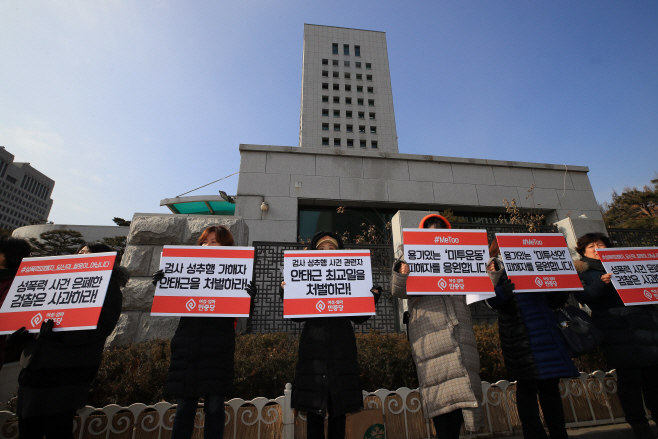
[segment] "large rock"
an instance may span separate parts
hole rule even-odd
[[[133,342],[133,338],[137,332],[140,314],[140,312],[123,312],[120,316],[117,324],[114,330],[106,340],[105,348],[110,347],[123,345]]]
[[[157,244],[172,245],[181,245],[186,220],[185,215],[147,214],[136,213],[132,219],[130,231],[127,241],[128,245],[153,245]]]
[[[123,290],[123,300],[122,309],[125,311],[143,311],[150,312],[151,307],[155,290],[155,286],[152,285],[151,278],[131,278]]]
[[[121,262],[121,265],[129,271],[132,277],[139,276],[150,276],[152,271],[150,268],[154,246],[149,246],[127,245]]]
[[[205,229],[211,226],[217,226],[222,225],[228,228],[232,235],[236,246],[246,246],[248,242],[248,228],[245,223],[241,218],[222,216],[191,216],[186,221],[182,240],[184,245],[196,245],[199,237]]]
[[[151,340],[164,339],[172,339],[179,322],[180,317],[172,317],[152,316],[148,313],[144,312],[141,316],[137,333],[134,342],[138,343]]]

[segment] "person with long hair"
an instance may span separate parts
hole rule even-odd
[[[410,270],[409,266],[402,258],[394,263],[392,277],[392,293],[395,298],[408,299],[409,316],[408,331],[412,354],[417,370],[424,415],[432,420],[439,439],[458,439],[463,423],[469,432],[475,432],[485,424],[481,404],[483,397],[479,374],[480,364],[475,337],[472,326],[471,314],[464,295],[434,295],[412,296],[407,294],[407,280]],[[419,228],[438,229],[450,229],[451,225],[447,219],[437,214],[429,214],[420,221]]]
[[[325,438],[324,425],[325,415],[328,414],[328,439],[341,439],[345,438],[346,414],[357,411],[363,407],[362,385],[359,376],[356,339],[352,324],[362,324],[371,317],[367,316],[302,318],[291,320],[304,323],[300,338],[297,363],[291,398],[291,407],[307,413],[307,439]],[[329,231],[320,231],[312,237],[310,248],[314,250],[344,250],[344,243],[338,235]],[[376,305],[381,294],[381,287],[373,287],[371,291]],[[282,282],[280,293],[282,299],[285,282]]]
[[[514,293],[514,284],[508,279],[497,242],[494,238],[490,247],[490,259],[487,265],[487,271],[495,288],[496,297],[486,300],[487,304],[498,312],[499,335],[505,365],[509,381],[517,381],[516,394],[517,406],[524,438],[529,439],[544,439],[548,438],[541,421],[539,410],[538,398],[551,439],[563,439],[568,437],[559,386],[560,378],[571,378],[579,375],[567,347],[557,326],[554,309],[564,306],[569,296],[569,292],[556,292]]]
[[[173,423],[171,439],[190,439],[193,433],[199,398],[203,397],[205,418],[204,427],[204,438],[221,439],[224,433],[225,423],[225,410],[224,403],[226,394],[233,391],[235,336],[235,319],[231,317],[182,317],[171,341],[171,360],[163,394],[176,397],[177,406]],[[197,240],[198,246],[234,246],[233,236],[225,226],[212,226],[205,229]],[[153,274],[153,284],[157,285],[164,277],[164,272],[160,270]],[[251,282],[246,290],[253,299],[257,292],[256,287]]]
[[[578,301],[587,305],[592,311],[591,317],[596,326],[604,332],[604,339],[601,348],[609,367],[615,368],[617,373],[617,393],[626,417],[626,421],[630,424],[637,439],[657,438],[651,429],[645,414],[644,404],[650,410],[653,419],[658,415],[658,311],[654,304],[625,306],[611,281],[611,274],[606,273],[597,250],[601,248],[611,248],[612,244],[607,236],[601,233],[588,233],[578,239],[575,250],[582,258],[574,263],[583,284],[584,290],[575,292],[575,296]]]
[[[15,345],[27,344],[22,353],[20,362],[22,369],[18,378],[19,383],[16,413],[18,417],[20,439],[73,438],[73,421],[77,410],[85,406],[92,381],[98,372],[106,339],[113,331],[121,313],[122,299],[121,287],[125,286],[129,278],[127,270],[119,266],[117,261],[112,271],[110,281],[96,329],[88,330],[53,332],[54,320],[44,320],[39,333],[35,336],[22,327],[9,336],[7,343]],[[88,243],[81,246],[75,254],[81,254],[111,252],[111,248],[101,243]]]

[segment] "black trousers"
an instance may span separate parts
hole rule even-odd
[[[346,419],[345,414],[334,416],[332,414],[332,407],[331,396],[327,395],[328,413],[328,439],[345,439]],[[309,412],[307,412],[307,439],[325,439],[324,424],[324,416]]]
[[[648,423],[645,412],[643,401],[647,408],[651,413],[652,418],[658,418],[658,365],[644,367],[627,367],[617,368],[617,391],[619,399],[625,414],[626,421],[631,425]]]
[[[437,439],[458,439],[463,421],[463,414],[462,409],[458,409],[451,412],[436,416],[432,419],[437,435]]]
[[[73,410],[59,413],[39,415],[26,418],[18,417],[19,431],[19,437],[22,439],[43,439],[44,435],[48,439],[73,439],[73,421],[77,411]]]
[[[559,378],[553,378],[542,380],[518,380],[516,393],[517,407],[524,437],[526,439],[544,439],[548,437],[542,424],[539,411],[540,404],[551,439],[563,439],[568,437],[565,425],[565,420],[559,388]],[[539,396],[539,405],[537,398]]]

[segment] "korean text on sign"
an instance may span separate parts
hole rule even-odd
[[[596,249],[607,273],[612,274],[611,280],[622,300],[627,305],[658,304],[658,248],[614,248]]]
[[[494,296],[493,286],[486,272],[486,266],[489,256],[486,230],[422,229],[403,229],[403,236],[405,260],[409,266],[410,272],[407,281],[407,293],[411,295],[466,295],[468,303]]]
[[[562,291],[582,290],[582,285],[575,269],[570,253],[563,235],[559,233],[499,233],[496,237],[508,276],[515,285],[515,292]]]
[[[370,291],[373,285],[371,269],[370,252],[366,250],[338,250],[334,251],[284,251],[284,280],[286,284],[284,291],[284,318],[375,315],[374,295]]]
[[[53,331],[63,331],[92,329],[96,328],[111,276],[116,252],[79,255],[72,255],[23,259],[16,276],[0,309],[0,334],[8,334],[24,326],[31,332],[39,331],[42,321],[51,319],[55,321]]]
[[[159,269],[164,271],[165,276],[157,285],[150,315],[161,316],[240,317],[248,317],[251,300],[245,289],[252,278],[254,251],[253,247],[191,246],[164,246]]]

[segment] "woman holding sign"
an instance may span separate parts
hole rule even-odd
[[[425,417],[432,418],[439,439],[457,439],[463,422],[467,431],[477,431],[483,424],[484,419],[480,403],[483,397],[479,374],[480,362],[473,330],[470,310],[463,295],[443,295],[407,296],[407,280],[410,270],[408,264],[403,260],[399,260],[394,263],[392,279],[392,292],[395,297],[408,300],[410,319],[408,326],[412,353],[417,369]],[[433,213],[422,219],[418,228],[439,229],[450,229],[452,225],[443,217]]]
[[[204,397],[204,438],[222,438],[224,433],[225,415],[224,401],[225,395],[233,390],[235,338],[235,319],[231,317],[181,317],[175,333],[171,341],[171,361],[163,394],[176,396],[177,407],[174,417],[171,439],[188,439],[192,437],[199,398]],[[205,229],[197,241],[198,246],[234,246],[234,240],[229,230],[224,226],[212,226]],[[160,270],[153,275],[153,284],[156,285],[166,275]],[[253,284],[249,284],[247,291],[252,299],[258,291]]]
[[[307,438],[311,439],[324,438],[324,415],[328,412],[328,439],[343,439],[345,435],[345,415],[363,408],[362,386],[359,378],[356,339],[352,323],[360,324],[370,319],[368,315],[345,317],[321,317],[305,319],[292,319],[297,322],[305,322],[299,344],[298,359],[292,393],[291,407],[307,413]],[[311,248],[315,250],[344,250],[343,240],[336,234],[328,231],[322,231],[315,234],[311,241]],[[376,305],[382,289],[374,286],[372,290]]]
[[[582,258],[574,263],[583,284],[584,290],[575,292],[576,299],[582,303],[587,304],[592,311],[592,318],[597,327],[604,332],[605,337],[601,347],[609,367],[617,369],[618,394],[627,421],[632,427],[636,438],[655,438],[648,423],[643,404],[643,399],[653,418],[658,417],[658,311],[654,305],[625,306],[611,282],[611,274],[607,274],[596,249],[613,247],[607,236],[601,233],[588,233],[577,240],[576,250]]]

